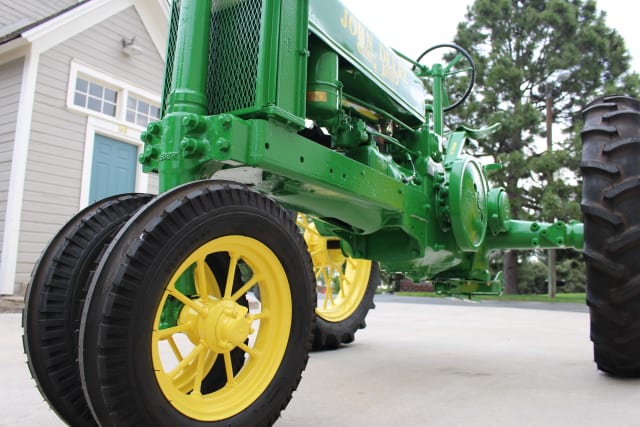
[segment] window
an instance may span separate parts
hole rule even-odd
[[[154,93],[72,60],[67,97],[67,107],[79,113],[111,119],[117,123],[141,130],[147,126],[149,122],[159,120],[160,116],[160,96]]]
[[[127,105],[126,120],[129,122],[134,123],[140,126],[146,126],[151,121],[158,120],[160,115],[160,110],[159,106],[150,103],[137,98],[130,95],[128,98]]]
[[[116,90],[98,84],[78,77],[76,81],[74,96],[74,104],[81,107],[100,113],[115,117],[116,115],[117,96],[118,94]]]

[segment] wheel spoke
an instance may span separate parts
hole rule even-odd
[[[205,318],[207,316],[207,312],[205,308],[200,304],[194,300],[191,299],[174,288],[167,288],[167,292],[176,299],[181,302],[185,305],[191,308]]]
[[[338,271],[340,287],[339,290],[340,295],[343,297],[344,297],[345,293],[345,288],[347,284],[349,281],[344,274],[340,271]]]
[[[248,281],[237,291],[231,296],[231,300],[236,301],[243,295],[245,294],[254,286],[261,280],[260,276],[254,274],[249,281]]]
[[[449,76],[451,76],[464,73],[469,73],[473,70],[472,69],[471,67],[469,67],[462,69],[453,71],[453,72],[448,73]]]
[[[235,277],[237,266],[240,256],[237,254],[230,254],[230,260],[225,287],[224,294],[224,298],[227,299],[231,297],[231,293],[233,288],[233,284]]]
[[[262,312],[254,314],[251,314],[248,318],[249,321],[252,322],[259,320],[266,319],[270,318],[269,317],[269,312],[267,311],[262,311]]]
[[[296,224],[300,225],[304,224],[308,224],[308,220],[306,216],[300,213],[297,213],[296,218]]]
[[[321,249],[315,249],[317,250],[310,251],[310,253],[313,257],[313,255],[317,255],[323,253],[324,249],[320,248]]]
[[[304,229],[304,230],[309,232],[315,235],[319,235],[319,232],[312,226],[308,223],[304,224],[306,223],[297,222],[299,223],[297,225]]]
[[[230,352],[226,352],[224,353],[223,353],[225,369],[227,378],[227,384],[229,385],[234,384],[235,380],[234,378],[233,367]]]
[[[202,353],[206,351],[206,345],[201,341],[191,352],[191,353],[178,363],[174,369],[168,374],[171,378],[175,379],[192,361]]]
[[[450,62],[444,70],[445,73],[448,73],[460,60],[464,58],[464,56],[460,53],[458,53],[454,59]]]
[[[153,333],[158,341],[166,340],[172,337],[174,334],[183,332],[193,328],[194,326],[192,322],[188,322],[183,324],[168,328],[154,331]]]
[[[238,348],[239,348],[249,355],[252,359],[255,359],[257,357],[258,353],[258,352],[253,349],[249,347],[245,344],[244,343],[240,343],[238,346]]]
[[[198,396],[202,396],[201,391],[202,383],[204,376],[204,363],[207,355],[207,351],[201,351],[198,355],[197,365],[194,377],[194,382],[192,394]],[[202,345],[206,345],[202,340],[201,343]]]
[[[341,284],[344,283],[349,286],[353,284],[352,280],[347,277],[343,272],[339,272],[341,283]]]
[[[326,269],[324,270],[323,271],[323,276],[325,284],[325,298],[323,306],[324,309],[328,308],[327,307],[328,302],[330,301],[332,306],[335,304],[332,292],[331,285],[331,281],[329,276],[327,273],[327,269]]]
[[[206,263],[205,259],[201,259],[196,262],[196,266],[194,274],[196,289],[199,297],[204,300],[208,298],[207,284],[206,273]],[[217,286],[217,282],[215,285]]]
[[[167,340],[172,351],[178,362],[181,362],[183,359],[183,357],[173,338],[174,337],[168,337]]]

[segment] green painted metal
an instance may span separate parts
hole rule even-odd
[[[203,32],[208,33],[211,16],[211,0],[204,0],[197,2],[185,1],[181,3],[180,16],[178,22],[179,31],[176,36],[175,47],[175,54],[172,78],[173,88],[169,93],[167,103],[167,113],[180,112],[187,112],[197,114],[206,114],[207,101],[205,93],[207,81],[208,57],[208,40],[198,35]]]
[[[383,106],[391,113],[410,120],[407,116],[407,111],[418,121],[425,121],[425,96],[422,82],[411,72],[411,67],[382,42],[369,30],[338,0],[310,0],[309,19],[311,32],[338,53],[340,57],[354,65],[348,78],[343,79],[346,92],[354,91],[353,95],[378,105]]]
[[[468,252],[476,252],[484,243],[488,222],[488,194],[489,186],[478,161],[469,157],[456,159],[451,165],[449,191],[450,218],[453,234],[461,250]]]
[[[339,116],[341,106],[342,94],[342,86],[339,79],[339,56],[335,51],[322,42],[317,41],[310,47],[309,70],[307,82],[306,96],[307,112],[319,125],[334,128],[336,124],[335,121]]]
[[[420,66],[413,74],[411,65],[381,43],[337,0],[176,0],[172,8],[162,119],[150,125],[142,137],[146,145],[140,160],[145,171],[159,173],[161,191],[198,179],[231,176],[266,193],[286,207],[312,216],[321,235],[340,238],[343,251],[350,256],[380,261],[388,270],[406,272],[411,278],[430,278],[442,292],[481,293],[500,292],[500,277],[490,277],[487,258],[491,251],[510,248],[583,248],[582,224],[524,222],[511,220],[508,196],[501,188],[491,188],[485,173],[498,165],[485,165],[463,152],[473,138],[488,137],[497,127],[477,130],[462,127],[453,132],[444,132],[442,80],[447,78],[444,65]],[[433,102],[426,106],[422,78],[431,79]]]

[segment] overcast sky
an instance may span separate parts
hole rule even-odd
[[[441,1],[409,0],[342,0],[345,5],[375,34],[390,46],[407,54],[411,57],[416,57],[427,48],[433,45],[452,41],[458,23],[464,20],[464,16],[468,5],[472,4],[474,0],[449,0]],[[614,28],[624,37],[628,49],[632,57],[632,68],[640,73],[640,37],[638,37],[638,21],[635,2],[626,0],[597,0],[598,9],[606,12],[608,26]]]

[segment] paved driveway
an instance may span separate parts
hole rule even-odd
[[[368,319],[368,327],[356,335],[356,342],[337,351],[313,353],[299,389],[276,425],[280,427],[403,426],[560,427],[640,426],[640,380],[616,380],[598,372],[593,364],[588,333],[588,315],[583,312],[497,307],[484,304],[454,303],[445,305],[382,297]],[[20,314],[0,314],[0,426],[57,426],[62,425],[42,400],[28,374],[21,343]]]

